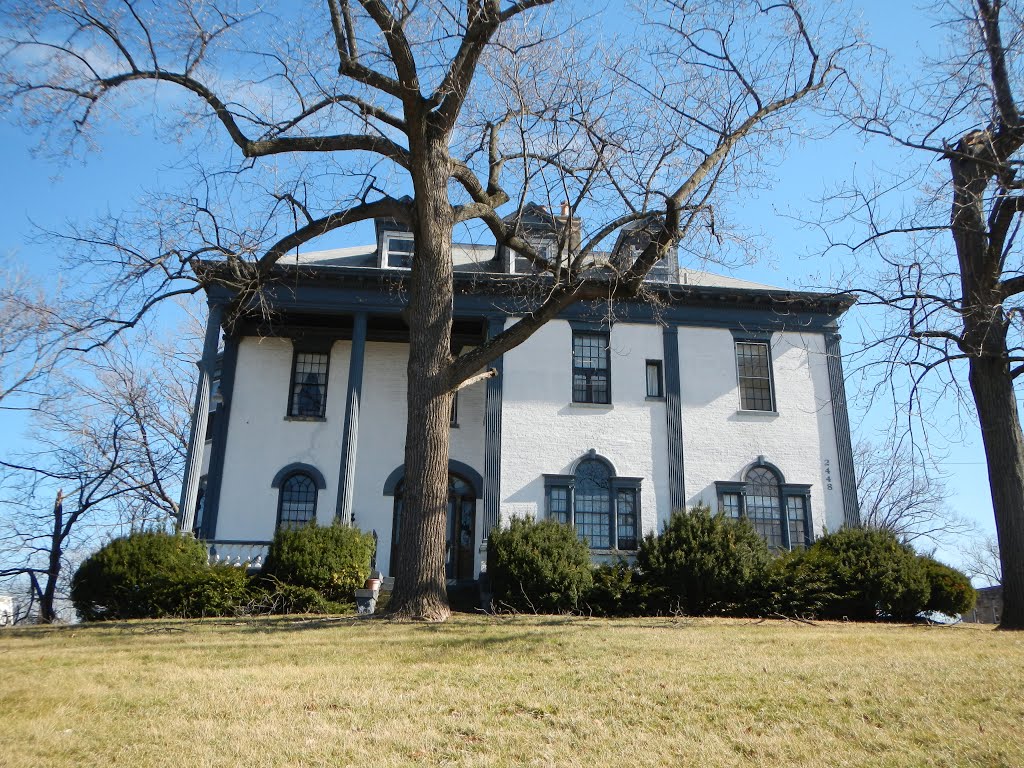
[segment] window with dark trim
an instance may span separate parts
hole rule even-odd
[[[610,403],[610,371],[609,336],[608,332],[573,331],[573,402],[604,404]]]
[[[318,489],[314,478],[303,472],[295,472],[287,477],[281,484],[279,494],[277,528],[288,530],[300,528],[308,524],[315,519]]]
[[[399,234],[385,234],[383,238],[383,246],[382,267],[411,269],[415,251],[414,244],[414,237],[410,234],[401,233]]]
[[[769,343],[762,341],[735,341],[735,351],[741,410],[762,411],[775,411],[772,382]]]
[[[647,397],[652,398],[664,398],[663,373],[663,365],[661,360],[646,360],[646,383]]]
[[[328,353],[296,351],[294,355],[289,400],[288,416],[300,418],[321,418],[325,417],[329,357]]]
[[[750,468],[746,473],[742,482],[716,482],[720,512],[729,518],[747,518],[773,550],[798,549],[811,545],[813,535],[810,514],[810,486],[785,483],[779,472],[766,463],[759,463]]]
[[[614,549],[631,551],[637,549],[640,523],[639,508],[640,478],[624,478],[614,477],[610,464],[596,455],[587,457],[578,462],[573,475],[545,475],[545,497],[547,518],[574,528],[579,538],[588,542],[591,549],[604,550]]]

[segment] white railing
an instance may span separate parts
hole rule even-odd
[[[265,561],[270,542],[224,541],[208,541],[208,556],[210,564],[223,564],[252,569],[260,569]]]

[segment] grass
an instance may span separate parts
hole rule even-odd
[[[58,766],[241,766],[587,766],[1024,766],[1024,636],[974,626],[936,627],[699,620],[692,621],[458,617],[443,625],[397,624],[375,621],[148,622],[0,631],[0,766],[7,768]]]

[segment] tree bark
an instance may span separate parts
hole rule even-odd
[[[48,565],[45,586],[39,594],[40,604],[39,618],[41,623],[50,624],[57,621],[57,614],[54,606],[57,584],[60,572],[63,535],[63,493],[59,490],[54,507],[51,536],[51,542],[48,555]]]
[[[436,138],[410,136],[411,141],[422,144],[412,155],[423,160],[422,166],[412,169],[416,200],[413,222],[415,250],[411,275],[408,318],[415,318],[409,329],[409,346],[404,495],[399,531],[395,586],[390,609],[393,615],[443,622],[450,614],[446,592],[445,554],[448,490],[449,429],[452,396],[448,375],[451,362],[451,332],[453,312],[452,254],[451,249],[454,215],[447,193],[450,160],[444,141]]]
[[[1000,629],[1024,629],[1024,561],[1013,555],[1024,550],[1024,444],[1013,383],[1005,360],[991,358],[971,359],[969,379],[977,410],[988,468],[990,489],[1001,556],[1004,607]]]
[[[951,230],[959,261],[962,295],[963,336],[960,346],[969,358],[969,379],[982,435],[1002,564],[1004,609],[1000,629],[1024,629],[1024,543],[1024,442],[1010,367],[1007,334],[1008,324],[1000,294],[1003,240],[992,238],[985,212],[985,194],[1000,159],[991,155],[994,142],[990,136],[979,132],[962,138],[950,160],[954,193],[951,217]]]

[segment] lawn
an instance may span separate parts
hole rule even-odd
[[[0,631],[0,767],[13,768],[56,766],[233,766],[588,766],[1023,766],[1024,758],[1024,636],[975,626],[925,627],[712,620],[457,617],[445,625],[395,624],[377,620],[213,622],[152,622]]]

